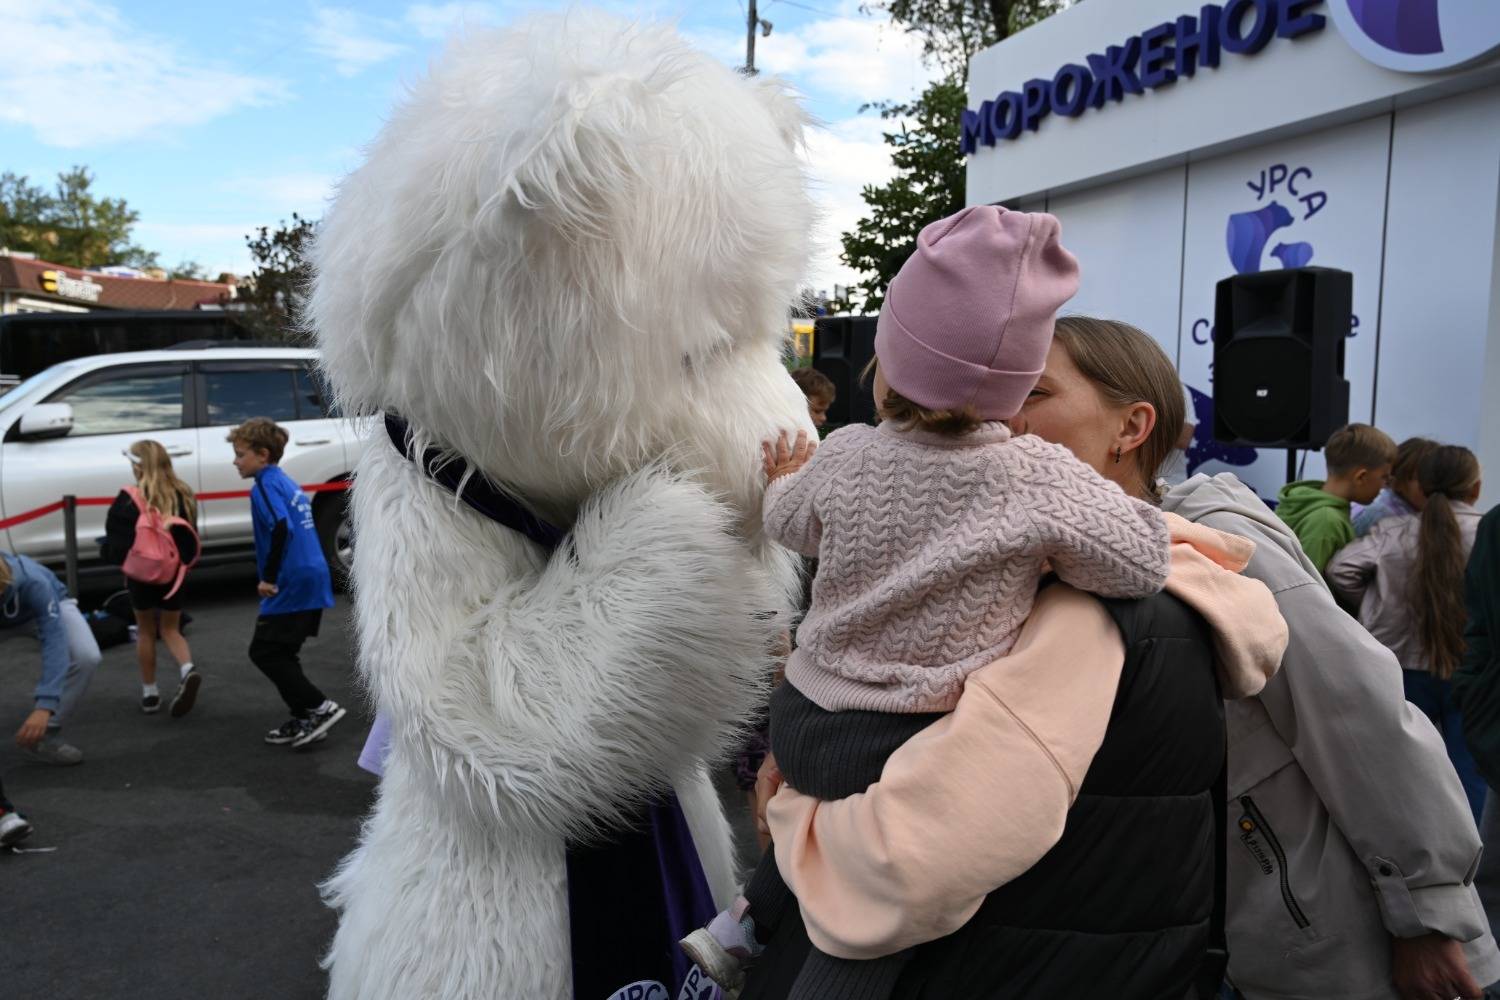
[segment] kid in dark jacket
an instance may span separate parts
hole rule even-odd
[[[190,647],[181,632],[182,605],[180,591],[173,593],[173,584],[157,584],[126,578],[126,585],[137,626],[137,652],[142,681],[141,711],[149,715],[159,711],[161,700],[156,680],[156,645],[159,638],[179,665],[180,684],[168,710],[173,718],[183,717],[193,708],[203,677],[195,670]],[[139,496],[164,517],[178,517],[192,524],[196,520],[196,500],[192,489],[176,475],[164,446],[153,440],[140,440],[124,451],[131,462]],[[107,513],[103,551],[105,562],[122,565],[136,543],[136,524],[142,512],[129,490],[121,490]],[[190,565],[198,555],[198,540],[192,531],[176,525],[170,530],[183,565]]]

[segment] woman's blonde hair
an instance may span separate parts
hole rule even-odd
[[[155,440],[143,439],[133,443],[128,450],[138,469],[138,485],[147,503],[164,516],[177,516],[180,508],[186,520],[196,521],[196,505],[193,489],[175,474],[170,457],[163,446]]]
[[[1180,436],[1187,416],[1182,385],[1172,361],[1149,335],[1128,323],[1081,316],[1064,316],[1056,321],[1055,340],[1063,346],[1073,363],[1111,405],[1124,406],[1144,401],[1154,408],[1157,420],[1147,439],[1131,454],[1148,495],[1156,495],[1156,479]]]
[[[0,592],[9,587],[12,581],[12,575],[9,564],[5,559],[0,559]]]

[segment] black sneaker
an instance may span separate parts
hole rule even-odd
[[[304,732],[304,720],[292,718],[278,728],[270,731],[265,735],[264,740],[267,744],[276,745],[290,744]]]
[[[328,731],[348,713],[346,709],[331,701],[325,701],[324,705],[311,713],[310,717],[306,720],[303,732],[292,741],[293,748],[300,748],[312,743],[325,739]]]
[[[186,715],[194,706],[197,694],[202,682],[202,677],[195,669],[191,669],[183,679],[171,703],[169,713],[172,718],[179,718]]]
[[[152,695],[143,695],[141,699],[140,706],[141,711],[146,714],[154,714],[159,711],[161,700],[159,695],[154,694]]]

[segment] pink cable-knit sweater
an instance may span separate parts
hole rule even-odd
[[[898,427],[888,420],[878,427],[850,426],[830,434],[804,468],[769,485],[763,519],[769,537],[820,562],[809,607],[785,675],[807,697],[828,711],[946,712],[954,709],[968,674],[1008,652],[1031,609],[1044,562],[1070,585],[1105,597],[1140,598],[1161,591],[1168,573],[1169,532],[1159,509],[1129,496],[1061,447],[1032,436],[1012,437],[1004,423],[988,423],[960,438]]]

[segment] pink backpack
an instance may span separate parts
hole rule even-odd
[[[178,591],[187,573],[197,561],[198,535],[192,524],[179,516],[164,516],[146,502],[138,487],[126,487],[128,494],[140,512],[135,527],[135,540],[121,567],[125,576],[138,582],[157,585],[173,585],[165,597],[170,598]],[[192,562],[184,564],[170,529],[178,526],[185,528],[193,535],[195,552]]]

